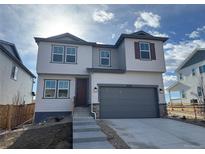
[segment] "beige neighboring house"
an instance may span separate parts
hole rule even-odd
[[[205,49],[203,48],[200,48],[196,49],[190,54],[188,56],[178,67],[175,72],[178,78],[178,81],[169,86],[166,90],[168,91],[171,99],[170,102],[173,103],[189,103],[193,102],[198,103],[203,103],[205,86],[205,59]],[[177,92],[178,93],[180,97],[175,97]]]
[[[45,120],[50,116],[64,116],[70,114],[73,110],[73,105],[76,107],[85,107],[89,108],[92,115],[98,118],[151,118],[163,116],[166,106],[164,94],[164,88],[162,74],[166,71],[165,66],[163,43],[169,38],[161,37],[155,37],[143,31],[139,31],[131,34],[121,34],[116,43],[112,45],[106,44],[99,44],[95,42],[89,42],[68,33],[63,34],[46,38],[34,38],[38,46],[37,69],[38,78],[37,85],[36,105],[35,108],[35,121],[38,122]]]
[[[0,105],[11,104],[15,103],[18,101],[20,103],[32,103],[33,98],[34,94],[33,91],[33,87],[34,79],[36,78],[25,66],[22,61],[14,44],[1,40],[0,41]]]

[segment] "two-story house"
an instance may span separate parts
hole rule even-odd
[[[38,45],[38,50],[37,71],[38,75],[36,105],[35,115],[36,123],[50,116],[67,115],[72,112],[74,106],[89,106],[92,113],[100,118],[134,118],[161,117],[165,110],[165,101],[162,74],[165,70],[165,62],[164,58],[163,43],[169,38],[161,37],[155,37],[143,31],[139,31],[131,34],[121,34],[115,45],[102,44],[98,44],[94,42],[88,42],[68,33],[46,38],[34,38]]]
[[[6,41],[0,40],[0,103],[1,105],[12,104],[16,104],[20,103],[21,104],[25,104],[32,103],[34,94],[33,91],[33,85],[35,77],[25,66],[22,61],[14,44]]]
[[[201,48],[198,48],[193,51],[178,67],[175,72],[177,76],[178,79],[179,80],[167,88],[168,91],[171,99],[170,100],[171,103],[190,103],[192,102],[203,103],[204,96],[205,80],[204,82],[205,62],[205,49]],[[177,97],[176,98],[177,92],[179,97]]]

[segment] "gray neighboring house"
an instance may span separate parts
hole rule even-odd
[[[0,105],[12,104],[17,102],[18,99],[20,103],[24,103],[29,104],[27,103],[32,103],[34,94],[33,91],[33,87],[34,79],[36,78],[25,66],[22,61],[14,44],[1,40],[0,41]]]
[[[178,81],[169,86],[166,90],[169,92],[170,98],[170,103],[190,103],[192,102],[203,103],[204,95],[204,90],[205,81],[204,83],[205,71],[205,48],[198,48],[193,51],[193,52],[189,54],[185,60],[179,65],[175,72],[177,76],[178,80]],[[179,93],[179,98],[173,97],[177,95],[173,93]]]
[[[166,106],[164,94],[164,88],[162,74],[166,71],[165,66],[163,43],[169,38],[163,37],[155,37],[143,31],[139,31],[131,34],[121,34],[114,45],[104,44],[98,44],[95,42],[88,42],[69,33],[59,35],[46,38],[35,37],[35,40],[38,45],[37,70],[38,77],[37,86],[37,91],[35,111],[35,121],[39,122],[51,116],[57,116],[68,115],[73,111],[73,107],[89,107],[92,114],[98,118],[151,118],[163,116],[166,110]]]

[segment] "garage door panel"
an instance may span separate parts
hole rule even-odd
[[[154,117],[158,117],[157,100],[156,89],[152,87],[130,87],[132,88],[124,87],[101,87],[100,90],[100,117],[103,118],[139,118],[148,117],[146,118]]]

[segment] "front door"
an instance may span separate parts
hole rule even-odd
[[[76,79],[76,97],[75,106],[86,106],[87,104],[87,91],[88,85],[87,87],[88,83],[88,79],[82,79],[78,78],[80,79]]]

